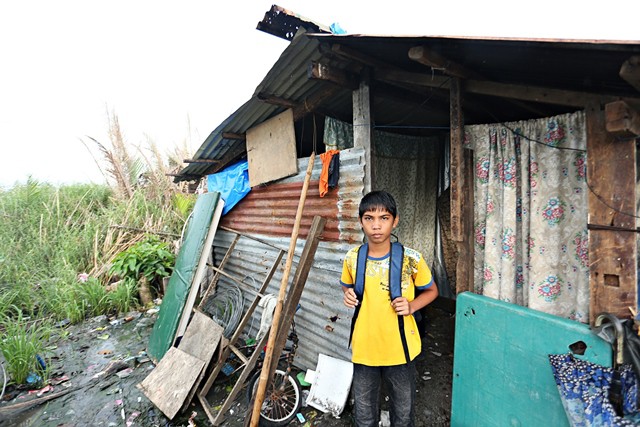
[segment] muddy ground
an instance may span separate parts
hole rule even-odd
[[[133,312],[113,320],[102,316],[74,326],[60,326],[61,337],[53,344],[49,364],[51,381],[48,387],[15,388],[9,385],[0,404],[0,427],[17,426],[66,427],[77,426],[207,426],[212,425],[196,398],[186,411],[169,421],[135,385],[145,379],[154,367],[146,356],[145,348],[157,314]],[[454,318],[449,309],[429,308],[426,312],[423,352],[417,359],[418,376],[416,422],[418,426],[448,426],[450,421]],[[309,406],[301,409],[304,422],[294,419],[289,425],[336,427],[353,425],[350,401],[339,419]],[[244,391],[232,407],[227,420],[221,425],[230,427],[243,426],[247,408]],[[230,384],[221,381],[215,383],[211,391],[212,396],[224,395]],[[383,393],[382,400],[383,410],[387,409]],[[213,396],[209,402],[216,404]]]

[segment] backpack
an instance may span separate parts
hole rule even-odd
[[[402,269],[404,257],[404,247],[398,242],[392,242],[389,257],[390,262],[389,273],[389,284],[390,296],[392,301],[396,298],[402,296],[401,277],[402,279]],[[368,254],[368,244],[364,243],[358,250],[356,269],[356,275],[354,287],[354,291],[359,302],[355,309],[352,318],[349,345],[350,346],[356,321],[363,300],[366,271],[366,265]],[[410,357],[404,327],[404,316],[398,315],[398,324],[400,336],[405,356],[407,363],[410,362]]]

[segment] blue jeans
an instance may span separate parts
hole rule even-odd
[[[414,412],[416,371],[413,361],[406,364],[391,366],[368,366],[354,363],[353,389],[355,402],[355,426],[360,427],[378,427],[380,411],[379,397],[382,381],[384,381],[390,394],[390,403],[391,427],[414,427]]]

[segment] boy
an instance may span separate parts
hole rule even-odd
[[[359,205],[359,218],[368,243],[359,248],[352,248],[345,257],[341,279],[345,305],[354,309],[351,344],[354,367],[353,390],[355,401],[355,420],[358,427],[378,427],[379,407],[378,399],[382,380],[387,384],[390,393],[391,413],[391,426],[396,427],[414,427],[414,406],[416,374],[413,360],[421,351],[421,338],[413,314],[433,301],[439,294],[426,263],[420,252],[391,243],[391,234],[399,220],[395,201],[389,193],[382,191],[373,191],[364,196]],[[357,265],[365,265],[366,276],[357,273]],[[391,298],[392,292],[399,296]],[[358,251],[363,251],[358,260]]]

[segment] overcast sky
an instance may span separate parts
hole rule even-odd
[[[193,153],[216,126],[247,100],[288,43],[254,28],[274,2],[257,0],[215,1],[140,1],[136,0],[80,1],[21,0],[0,2],[0,186],[8,186],[30,175],[39,180],[56,183],[104,181],[82,140],[88,142],[87,135],[107,144],[107,111],[117,115],[128,143],[144,145],[148,137],[167,151],[187,140]],[[277,4],[312,20],[327,25],[337,22],[349,33],[409,35],[450,35],[627,40],[640,40],[640,29],[636,21],[640,11],[640,2],[633,0],[601,3],[541,0],[527,2],[490,0],[482,1],[409,1],[283,0]]]

